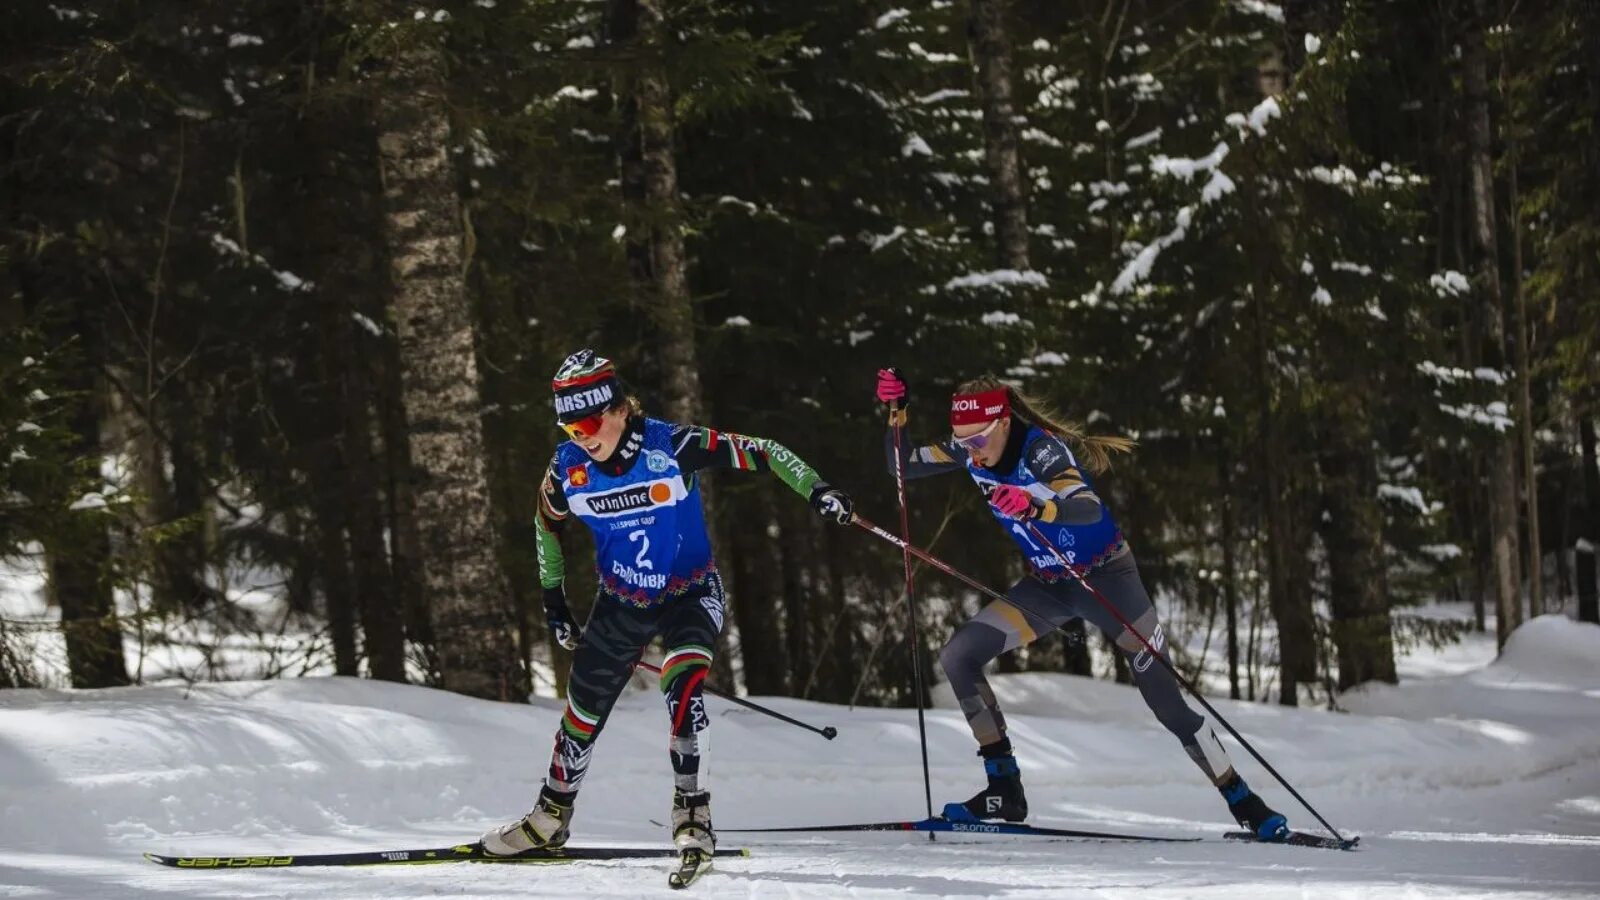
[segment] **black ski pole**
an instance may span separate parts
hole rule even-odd
[[[1189,693],[1281,784],[1341,843],[1346,840],[1210,703],[1194,686],[1109,600],[1088,582],[1086,578],[1042,533],[1032,521],[1026,521],[1028,529],[1040,543],[1051,551],[1071,575],[1146,648]]]
[[[914,596],[914,575],[911,554],[908,549],[903,549],[904,572],[914,686],[916,697],[922,768],[924,779],[927,816],[932,819],[931,782],[927,746],[924,704],[925,697],[921,663],[921,645]],[[890,427],[894,437],[896,467],[895,474],[903,547],[908,548],[910,539],[906,498],[901,435],[903,428],[893,423]],[[888,405],[892,414],[904,408],[901,403],[891,401]],[[934,840],[934,834],[929,832],[930,841]]]
[[[819,728],[742,698],[707,685],[702,684],[703,689],[709,693],[773,718],[818,734],[829,740],[833,740],[837,734],[837,729],[831,725]],[[636,665],[661,675],[661,668],[641,660]]]

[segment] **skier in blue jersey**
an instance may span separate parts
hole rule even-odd
[[[644,416],[636,399],[626,394],[611,362],[585,349],[565,359],[552,381],[557,423],[571,437],[557,448],[541,487],[536,520],[538,558],[547,622],[560,644],[574,651],[565,712],[557,731],[548,774],[532,812],[483,836],[484,850],[497,856],[560,847],[567,841],[575,798],[586,773],[595,740],[648,642],[660,635],[665,651],[660,680],[670,719],[669,749],[675,784],[671,814],[674,845],[710,857],[715,845],[707,790],[700,780],[707,719],[701,693],[724,617],[724,591],[708,539],[698,483],[701,471],[717,468],[770,471],[826,517],[848,523],[852,513],[851,498],[822,481],[809,465],[777,442],[691,425],[673,424]],[[564,560],[556,531],[575,516],[594,533],[600,589],[585,629],[573,622],[563,590]]]
[[[1150,651],[1067,570],[1055,550],[1163,655],[1166,639],[1126,539],[1089,477],[1109,466],[1109,452],[1129,451],[1133,443],[1123,438],[1084,435],[1080,429],[1062,423],[1043,406],[992,376],[960,384],[951,400],[951,436],[934,445],[914,447],[904,440],[906,385],[894,369],[879,370],[876,398],[890,406],[887,450],[890,473],[899,467],[907,479],[965,471],[986,495],[994,518],[1023,552],[1029,573],[1009,589],[1006,601],[994,601],[955,631],[940,653],[940,662],[978,744],[989,784],[966,802],[946,804],[943,815],[954,820],[1002,819],[1017,822],[1028,814],[1019,768],[1000,708],[981,668],[996,657],[1080,617],[1100,628],[1125,656],[1144,701],[1223,795],[1234,818],[1261,839],[1280,840],[1288,833],[1285,817],[1273,810],[1241,779],[1207,719],[1189,707],[1173,674],[1150,658]]]

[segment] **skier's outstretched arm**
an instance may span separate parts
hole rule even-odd
[[[823,515],[847,523],[854,507],[848,496],[821,479],[817,472],[794,452],[775,440],[716,430],[708,427],[680,425],[673,432],[674,454],[686,477],[701,470],[723,468],[751,471],[770,471]]]

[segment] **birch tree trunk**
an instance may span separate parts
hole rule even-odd
[[[1484,40],[1487,17],[1485,0],[1475,0],[1475,16],[1464,37],[1464,74],[1472,235],[1476,261],[1476,294],[1480,297],[1485,352],[1484,365],[1497,371],[1505,370],[1506,346],[1496,227],[1492,145]],[[1501,646],[1521,620],[1517,492],[1519,460],[1512,436],[1498,430],[1487,438],[1490,546],[1497,613],[1497,644]]]
[[[384,222],[393,287],[392,314],[399,338],[402,388],[413,477],[420,571],[431,606],[443,687],[457,692],[494,699],[523,699],[527,691],[526,676],[513,643],[516,621],[496,555],[483,446],[473,324],[464,285],[464,223],[449,161],[443,53],[426,33],[397,49],[375,98],[380,170],[383,178]]]
[[[1031,268],[1026,210],[1027,184],[1019,154],[1018,115],[1013,99],[1012,50],[1006,27],[1007,0],[972,0],[969,36],[973,61],[977,69],[977,85],[983,117],[986,165],[993,189],[989,197],[1000,266],[1022,272]]]

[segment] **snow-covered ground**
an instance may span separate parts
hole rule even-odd
[[[382,868],[199,872],[159,868],[140,859],[141,851],[233,854],[379,849],[456,843],[526,810],[542,777],[560,706],[550,699],[525,707],[476,701],[425,689],[332,677],[91,691],[0,691],[0,897],[129,898],[640,896],[667,894],[663,860],[534,868],[462,865]],[[1349,853],[1207,841],[1189,844],[1087,843],[964,836],[723,834],[723,844],[751,846],[754,856],[724,861],[692,891],[707,896],[1217,897],[1591,897],[1600,894],[1600,629],[1551,616],[1524,625],[1497,663],[1480,641],[1435,664],[1408,664],[1415,681],[1344,695],[1346,714],[1214,701],[1340,830],[1362,835],[1361,850]],[[1019,748],[1035,824],[1215,838],[1228,826],[1222,803],[1128,687],[1064,676],[1030,674],[996,678]],[[714,817],[721,828],[914,818],[925,811],[914,711],[845,708],[774,698],[773,707],[841,733],[833,743],[712,698]],[[599,744],[575,820],[574,845],[662,844],[671,782],[661,701],[644,690],[625,695]],[[980,771],[966,727],[946,699],[928,720],[935,803],[964,798],[978,786]],[[1241,750],[1234,757],[1255,786],[1302,828],[1312,819]]]

